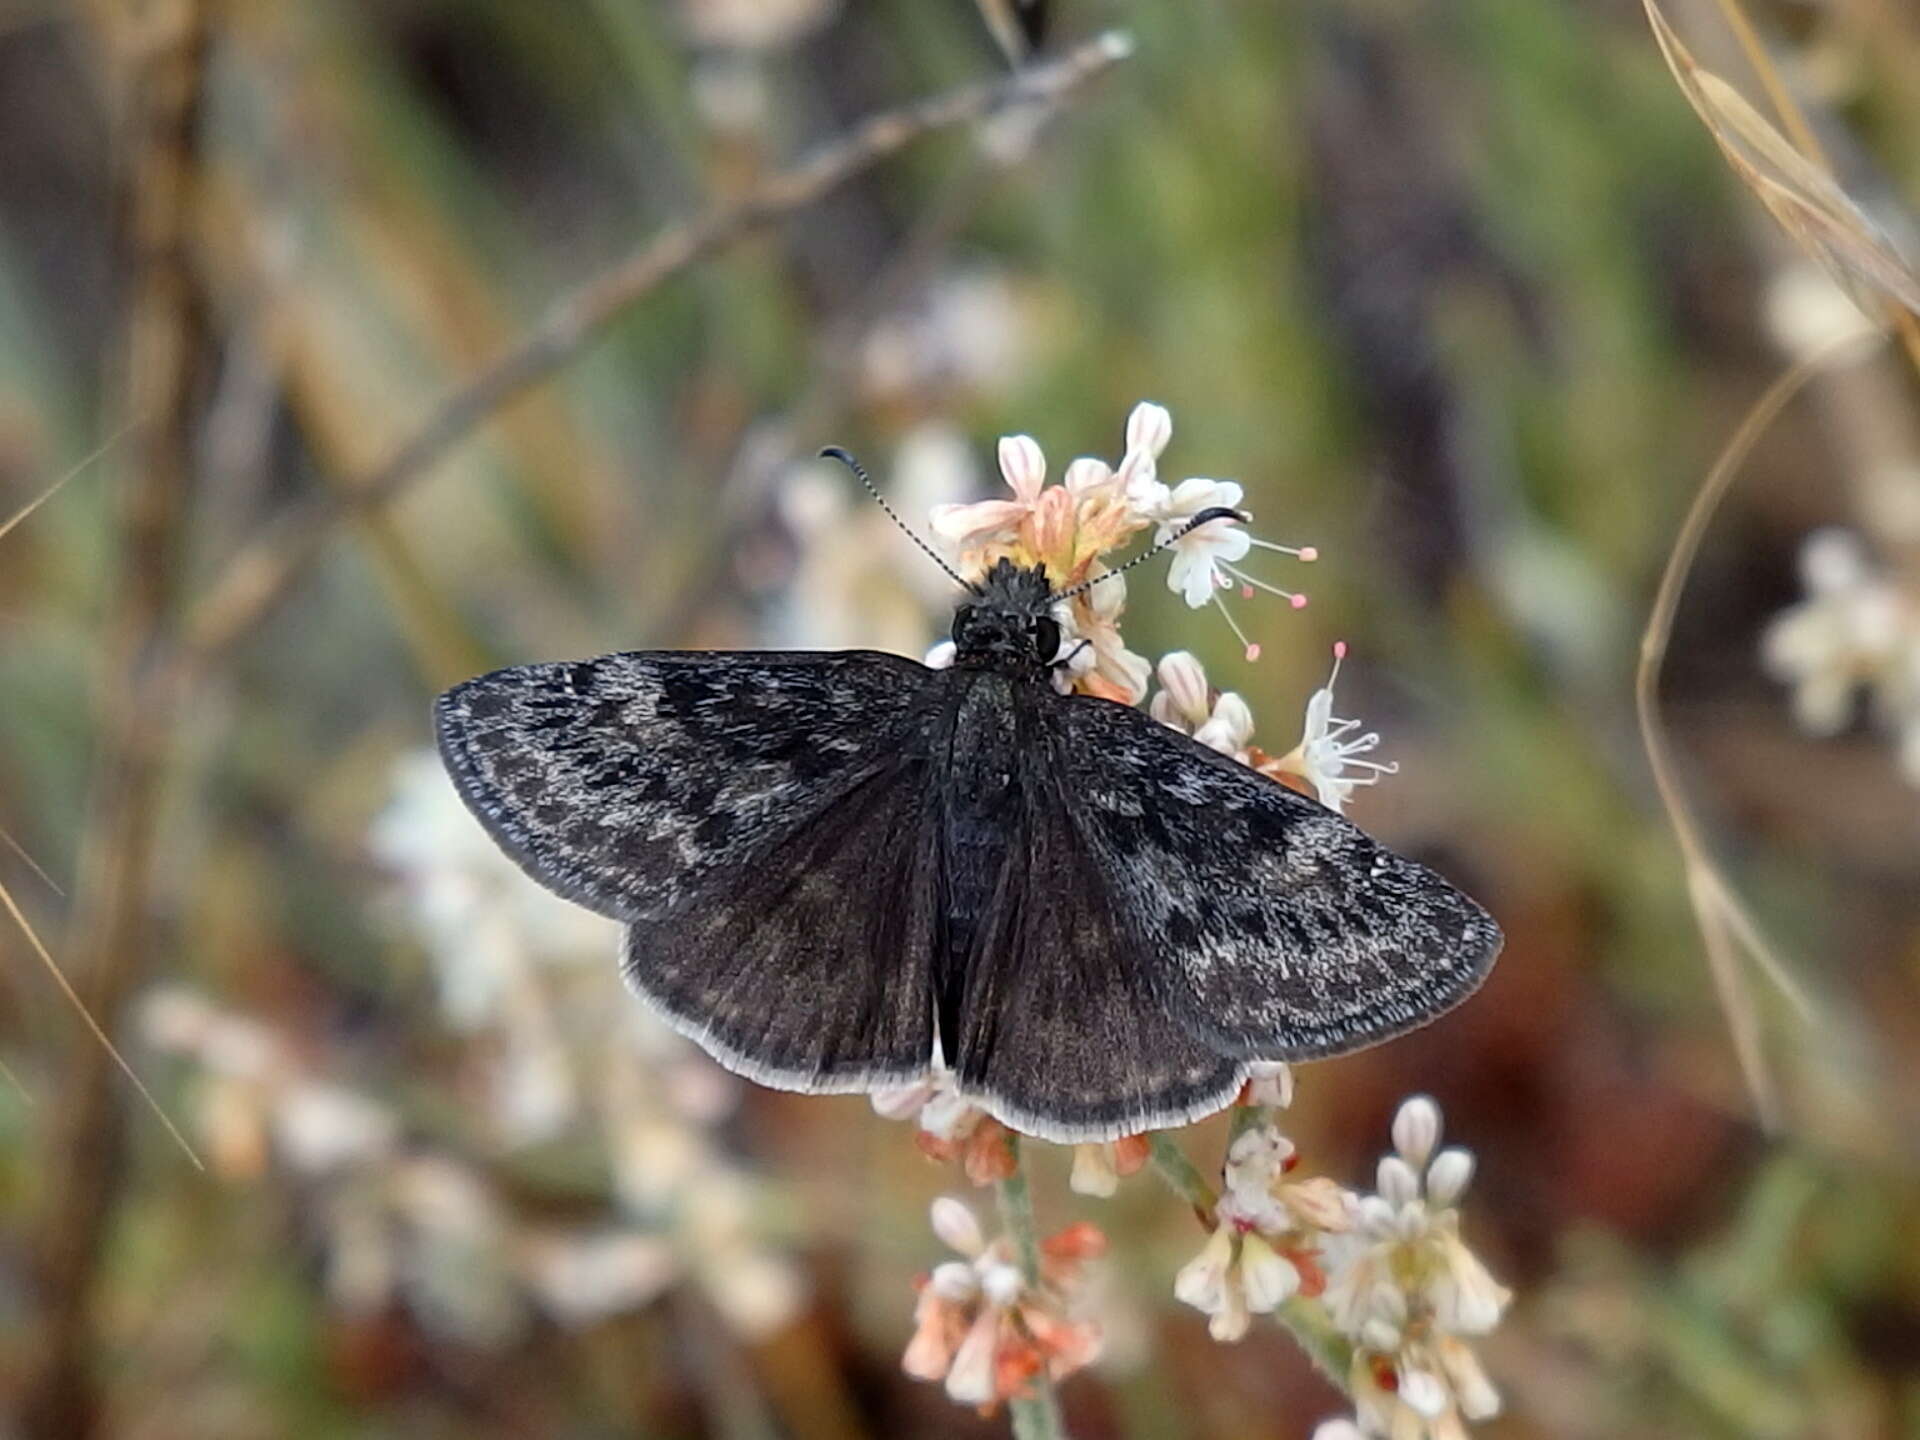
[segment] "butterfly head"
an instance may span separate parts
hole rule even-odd
[[[985,576],[974,597],[958,607],[952,629],[956,666],[1019,672],[1044,669],[1053,663],[1061,644],[1061,629],[1050,613],[1054,596],[1043,567],[1020,568],[1003,556]]]

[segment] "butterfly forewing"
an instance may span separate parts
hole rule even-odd
[[[1155,964],[1174,1008],[1190,1031],[1227,1054],[1249,1059],[1294,1060],[1342,1053],[1381,1041],[1431,1020],[1471,994],[1489,970],[1501,944],[1500,931],[1487,912],[1435,873],[1386,849],[1335,812],[1125,707],[1090,698],[1068,697],[1055,707],[1062,735],[1061,765],[1077,831],[1092,853],[1091,869],[1113,881],[1126,922]]]
[[[541,883],[596,911],[625,921],[663,917],[708,894],[712,879],[758,857],[777,862],[785,835],[818,816],[900,753],[892,738],[915,724],[929,671],[909,659],[865,652],[720,654],[645,652],[501,670],[455,687],[437,701],[435,717],[442,755],[462,797],[502,847]]]
[[[541,883],[629,925],[623,965],[631,986],[731,1067],[770,1084],[805,1090],[847,1090],[920,1076],[932,1055],[930,948],[934,932],[926,748],[930,670],[900,657],[865,653],[696,654],[634,653],[504,670],[451,689],[435,708],[442,752],[465,799],[498,841]]]

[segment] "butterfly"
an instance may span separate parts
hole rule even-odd
[[[878,652],[639,652],[503,669],[453,687],[435,703],[439,748],[460,794],[491,835],[537,882],[626,926],[621,964],[630,987],[728,1068],[769,1086],[812,1093],[862,1091],[919,1080],[942,1064],[965,1096],[1017,1131],[1060,1143],[1104,1140],[1184,1123],[1230,1104],[1256,1062],[1331,1057],[1428,1022],[1475,990],[1503,941],[1488,912],[1431,870],[1384,848],[1339,814],[1123,704],[1054,687],[1061,636],[1047,573],[1001,559],[956,610],[950,669]]]

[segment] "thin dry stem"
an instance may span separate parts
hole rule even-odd
[[[18,858],[56,895],[64,898],[66,892],[20,843],[14,836],[0,825],[0,842]]]
[[[120,496],[117,585],[100,651],[102,668],[95,701],[95,761],[81,846],[67,956],[103,1029],[115,1024],[152,950],[150,864],[157,840],[171,714],[146,704],[146,669],[170,638],[199,423],[198,382],[214,363],[210,314],[187,252],[199,177],[200,110],[211,34],[211,0],[178,0],[138,16],[142,44],[131,77],[124,239],[132,270],[125,346],[126,414],[140,419],[137,462]],[[98,1427],[93,1300],[97,1267],[126,1157],[117,1070],[99,1044],[78,1047],[56,1089],[40,1167],[40,1208],[22,1249],[34,1257],[37,1307],[17,1381],[19,1433],[33,1440],[86,1440]]]
[[[136,428],[138,421],[129,421],[8,518],[0,524],[0,539],[4,539],[9,533],[33,514],[70,482],[107,454]]]
[[[1683,855],[1691,900],[1705,940],[1710,967],[1745,1076],[1763,1122],[1771,1129],[1777,1122],[1776,1099],[1760,1041],[1758,1017],[1731,939],[1742,938],[1750,957],[1805,1017],[1812,1014],[1810,1002],[1780,961],[1714,861],[1680,783],[1658,708],[1658,681],[1684,585],[1715,512],[1758,441],[1782,411],[1814,377],[1868,337],[1853,335],[1827,346],[1794,366],[1769,387],[1738,427],[1703,480],[1685,516],[1663,572],[1643,638],[1635,683],[1636,712],[1653,779]]]
[[[927,136],[978,121],[1015,106],[1057,106],[1123,59],[1131,48],[1122,36],[1109,32],[1053,61],[997,82],[973,85],[869,119],[786,171],[769,177],[746,197],[669,228],[618,264],[552,305],[526,338],[448,396],[388,462],[356,484],[287,516],[235,556],[190,617],[183,645],[168,678],[176,691],[226,654],[272,611],[310,567],[343,519],[388,505],[505,403],[559,370],[628,310],[679,273],[771,223],[811,206],[868,170]]]
[[[0,909],[4,909],[22,933],[66,1000],[168,1133],[197,1169],[204,1171],[205,1165],[179,1128],[112,1041],[93,1013],[78,994],[4,884],[0,882]]]

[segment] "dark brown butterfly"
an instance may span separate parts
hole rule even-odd
[[[775,1087],[812,1092],[857,1091],[918,1079],[942,1063],[965,1093],[1016,1130],[1059,1142],[1107,1139],[1185,1122],[1231,1102],[1254,1063],[1342,1054],[1424,1024],[1469,995],[1491,968],[1502,938],[1489,914],[1435,873],[1384,848],[1337,813],[1117,702],[1057,692],[1051,674],[1061,642],[1046,574],[1002,561],[957,609],[948,670],[881,653],[634,653],[505,669],[452,688],[435,707],[442,755],[463,797],[497,841],[540,883],[627,926],[623,968],[634,990],[731,1069]]]

